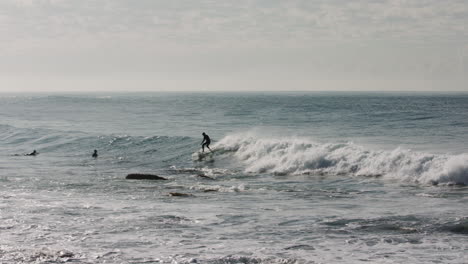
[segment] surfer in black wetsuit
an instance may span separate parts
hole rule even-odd
[[[201,144],[202,146],[202,152],[204,152],[204,147],[206,146],[212,153],[212,151],[209,147],[209,146],[211,142],[211,140],[209,136],[203,132],[202,134],[203,136],[203,140]]]
[[[24,155],[27,156],[35,156],[39,154],[35,149],[32,153]]]
[[[94,153],[92,155],[93,158],[97,158],[98,156],[97,150],[94,150]]]

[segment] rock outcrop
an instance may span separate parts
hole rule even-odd
[[[171,192],[170,191],[169,196],[184,197],[190,197],[194,195],[190,194],[182,193],[175,192]]]
[[[126,177],[126,179],[143,180],[167,180],[166,178],[151,174],[142,174],[136,173],[134,174],[128,174]]]

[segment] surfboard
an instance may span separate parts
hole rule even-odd
[[[197,152],[193,154],[192,155],[192,159],[196,161],[211,161],[213,158],[213,154],[215,153],[211,152],[207,151],[208,152]]]

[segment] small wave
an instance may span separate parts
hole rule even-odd
[[[460,219],[460,220],[454,223],[450,224],[448,224],[442,228],[442,230],[446,230],[453,233],[459,234],[468,235],[468,218],[463,218],[465,219]]]
[[[468,154],[451,155],[447,154],[434,154],[412,151],[407,149],[399,148],[390,151],[384,150],[368,150],[361,146],[351,143],[318,143],[306,138],[290,137],[286,138],[262,137],[253,133],[241,133],[227,136],[215,144],[215,149],[221,149],[225,152],[229,152],[244,164],[246,172],[257,173],[272,173],[277,175],[300,174],[321,174],[365,176],[369,175],[427,184],[453,184],[468,185]]]
[[[199,260],[195,258],[191,258],[186,260],[180,260],[176,263],[196,263],[219,264],[236,264],[240,263],[247,264],[262,264],[266,263],[271,264],[298,264],[307,263],[304,261],[295,259],[279,258],[269,257],[265,258],[245,256],[239,256],[231,255],[224,257],[220,258],[206,259],[201,259]]]
[[[65,153],[69,155],[72,153],[82,153],[89,156],[89,152],[96,149],[119,154],[121,157],[123,153],[139,159],[158,156],[160,159],[169,158],[177,158],[183,155],[189,155],[193,150],[186,147],[192,145],[194,150],[197,146],[194,142],[199,140],[187,137],[153,136],[149,137],[111,134],[107,135],[100,135],[76,131],[64,131],[51,129],[29,128],[19,128],[7,125],[0,124],[0,139],[3,144],[8,146],[13,152],[21,153],[35,149],[42,153]],[[165,153],[164,157],[160,154]]]
[[[408,118],[408,120],[417,121],[425,120],[434,119],[437,117],[433,116],[420,116],[422,117],[418,117]]]
[[[191,186],[190,189],[204,192],[224,192],[228,193],[237,192],[243,192],[247,189],[246,188],[244,184],[242,184],[235,186],[231,186],[211,185],[206,185],[198,184],[200,185]]]
[[[224,176],[232,173],[230,170],[222,168],[179,168],[176,166],[171,166],[169,170],[168,171],[169,173],[178,174],[191,174],[193,175],[209,177],[213,179],[220,176]]]
[[[1,263],[58,263],[73,262],[77,261],[81,259],[81,255],[67,250],[55,250],[48,248],[44,248],[29,250],[22,248],[17,248],[5,246],[0,247],[0,252],[2,252],[2,255],[0,255],[0,259]]]

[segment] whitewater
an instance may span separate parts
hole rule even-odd
[[[0,263],[363,263],[468,263],[468,94],[376,93],[168,93],[96,94],[0,94]],[[167,181],[131,180],[124,179],[129,173],[148,173],[165,177]],[[203,131],[212,138],[213,153],[199,154]],[[98,150],[99,158],[91,158],[94,149]],[[34,150],[40,153],[36,156],[24,156]]]
[[[245,171],[252,173],[272,173],[278,175],[311,174],[321,175],[325,174],[332,175],[339,175],[394,178],[395,180],[429,184],[451,184],[468,185],[468,154],[450,155],[432,154],[416,152],[400,148],[389,151],[371,151],[351,143],[333,143],[321,144],[302,138],[271,138],[265,139],[258,135],[238,134],[236,135],[228,135],[217,144],[216,148],[224,151],[233,152],[233,156],[242,161],[246,166]]]

